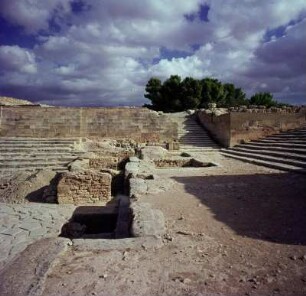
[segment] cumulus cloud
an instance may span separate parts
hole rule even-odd
[[[22,73],[29,74],[33,74],[37,72],[37,68],[35,60],[35,55],[31,52],[25,49],[23,49],[18,46],[0,46],[0,61],[1,67],[0,71],[5,73],[7,71],[19,71]]]
[[[145,85],[150,76],[157,76],[163,79],[173,74],[198,77],[213,76],[225,82],[232,82],[243,88],[250,94],[256,91],[271,91],[282,99],[288,98],[293,102],[301,101],[306,92],[305,87],[305,29],[306,5],[304,0],[295,0],[294,5],[286,0],[273,1],[253,0],[246,1],[230,0],[225,2],[220,0],[177,0],[174,5],[173,0],[111,0],[104,1],[92,0],[83,1],[69,0],[46,0],[40,3],[33,0],[2,0],[0,4],[0,16],[11,24],[20,26],[25,34],[34,34],[36,42],[32,48],[24,48],[21,44],[0,46],[0,62],[2,66],[0,77],[0,93],[20,96],[25,95],[32,99],[47,103],[66,105],[139,105],[145,102],[143,95]],[[202,4],[209,8],[205,23],[199,18],[189,18],[185,16],[198,15]],[[285,29],[281,37],[271,32],[277,30],[280,25]],[[270,34],[272,42],[265,42],[265,36]]]
[[[62,16],[70,12],[70,4],[73,0],[46,0],[42,1],[28,0],[18,1],[20,0],[1,0],[0,5],[1,16],[11,23],[22,27],[28,33],[35,33],[43,29],[48,29],[51,18],[55,16],[55,21]]]

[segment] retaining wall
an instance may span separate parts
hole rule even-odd
[[[245,141],[256,140],[272,134],[293,129],[298,128],[306,124],[306,120],[305,109],[297,113],[260,113],[238,112],[232,112],[216,116],[212,113],[208,113],[205,111],[198,111],[198,118],[200,122],[221,145],[225,147],[231,147]]]
[[[15,107],[2,107],[0,111],[0,136],[5,137],[21,137],[54,138],[81,137],[96,138],[94,137],[117,139],[131,139],[140,142],[165,142],[177,139],[177,124],[173,122],[165,115],[143,108],[76,108],[54,107],[37,107],[33,106]]]

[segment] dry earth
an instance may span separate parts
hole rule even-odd
[[[152,203],[152,207],[162,210],[166,218],[167,230],[162,248],[137,250],[88,252],[75,252],[71,250],[59,258],[56,266],[50,271],[45,283],[43,295],[204,295],[306,295],[306,189],[305,176],[277,171],[225,158],[215,152],[207,158],[220,163],[221,167],[189,169],[159,169],[158,174],[164,178],[174,180],[175,184],[172,189],[157,195],[147,195],[141,200]]]

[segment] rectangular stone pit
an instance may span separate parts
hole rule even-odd
[[[69,239],[78,238],[115,238],[115,232],[117,227],[118,219],[118,211],[117,207],[111,206],[106,207],[94,206],[81,206],[76,208],[70,220],[62,226],[61,236],[71,238]]]
[[[100,203],[105,204],[111,200],[111,190],[112,176],[108,173],[92,171],[93,170],[83,170],[85,171],[70,172],[66,172],[61,174],[60,179],[58,183],[57,190],[57,199],[59,204],[73,204],[77,205],[88,204]]]

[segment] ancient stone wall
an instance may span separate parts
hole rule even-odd
[[[102,138],[119,139],[131,139],[140,142],[166,142],[177,139],[177,124],[173,122],[165,115],[143,108],[79,108],[24,106],[25,107],[11,107],[1,106],[0,115],[0,136],[5,137],[27,137],[50,138],[57,137],[61,138],[74,137]]]
[[[199,111],[201,112],[198,112],[198,119],[202,125],[206,128],[213,138],[222,146],[223,146],[227,147],[230,142],[230,114],[228,113],[217,116],[216,116],[212,113],[207,113],[203,111]]]
[[[200,122],[221,145],[227,147],[231,147],[245,141],[255,140],[276,133],[300,127],[306,124],[306,119],[304,110],[295,113],[289,112],[285,112],[281,108],[278,112],[253,112],[252,110],[249,112],[231,112],[217,116],[210,112],[202,111],[198,112],[198,117]]]
[[[305,124],[305,115],[300,113],[255,113],[235,112],[230,114],[230,131],[231,133],[229,146],[231,147],[240,143],[244,141],[256,140],[272,134],[297,128]]]
[[[110,174],[106,173],[102,173],[90,170],[83,170],[85,171],[73,172],[66,172],[61,175],[57,188],[57,199],[59,204],[76,204],[74,205],[97,203],[107,203],[111,198],[111,186],[112,178]]]

